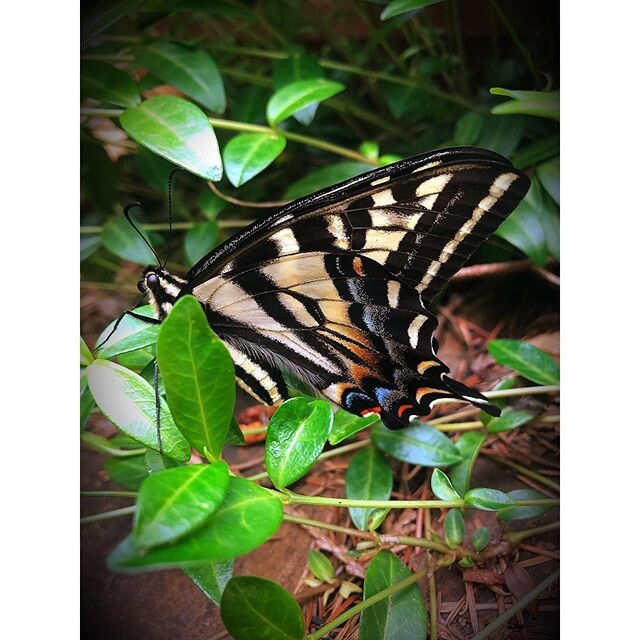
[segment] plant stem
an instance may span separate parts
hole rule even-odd
[[[221,129],[281,135],[289,140],[317,148],[360,162],[375,166],[376,161],[348,148],[308,136],[277,128],[272,128],[265,126],[217,118],[208,118],[212,125]],[[89,116],[118,117],[124,112],[120,109],[80,108],[81,115]]]
[[[521,395],[525,395],[548,394],[560,392],[560,385],[546,385],[548,386],[525,387],[519,388],[488,391],[483,392],[483,395],[490,399],[516,396]]]
[[[472,640],[484,640],[490,637],[496,631],[510,620],[515,615],[535,600],[560,577],[560,570],[558,569],[549,576],[506,611],[495,619],[478,634],[473,637]]]
[[[560,492],[560,485],[547,477],[540,474],[524,466],[501,457],[498,453],[488,452],[483,452],[483,455],[486,455],[496,462],[511,469],[544,485],[555,491]]]
[[[121,457],[128,457],[143,454],[146,450],[145,448],[127,449],[121,449],[113,447],[108,439],[90,432],[83,432],[81,435],[81,440],[84,444],[97,451],[103,453],[107,453],[114,456]]]
[[[463,500],[374,500],[364,500],[341,498],[333,498],[318,496],[308,496],[297,494],[286,490],[281,492],[275,492],[285,504],[305,504],[344,507],[373,508],[423,508],[427,509],[436,508],[463,508],[467,506]],[[542,498],[527,500],[515,500],[504,506],[559,506],[559,499],[551,498]]]
[[[429,587],[430,631],[430,637],[433,639],[437,639],[438,631],[438,610],[437,593],[436,576],[435,571],[429,576],[428,583]]]
[[[88,524],[132,514],[135,512],[136,505],[126,507],[85,517],[80,519],[80,524]]]
[[[542,534],[551,531],[556,530],[560,528],[560,521],[554,521],[556,522],[525,530],[508,532],[504,537],[515,545],[518,545],[527,538]]]
[[[428,570],[424,569],[398,582],[355,605],[313,633],[305,636],[304,640],[321,640],[325,635],[365,609],[372,606],[377,603],[415,583],[427,575]]]
[[[469,421],[471,422],[447,423],[443,423],[435,427],[442,432],[455,431],[461,431],[478,429],[484,427],[484,424],[480,421]]]
[[[139,492],[133,491],[102,490],[97,491],[81,491],[80,494],[83,497],[113,497],[132,498],[136,498]]]

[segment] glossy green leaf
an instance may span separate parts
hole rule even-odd
[[[233,412],[235,397],[235,369],[231,358],[225,346],[212,331],[200,303],[190,295],[179,299],[161,326],[157,347],[157,358],[165,385],[167,400],[177,425],[192,447],[203,454],[205,445],[211,454],[218,457],[224,444]]]
[[[290,185],[285,194],[286,198],[294,200],[319,190],[336,184],[368,171],[372,168],[370,165],[358,162],[347,161],[337,163],[312,172],[303,178]]]
[[[148,475],[180,466],[184,463],[182,462],[178,462],[164,455],[162,455],[157,451],[147,449],[145,452],[145,463]]]
[[[88,366],[94,360],[93,355],[91,351],[82,337],[80,335],[80,366]]]
[[[471,543],[474,549],[479,552],[486,548],[490,540],[490,533],[486,527],[480,527],[474,531],[471,541]],[[498,513],[498,518],[500,515]],[[502,510],[506,511],[507,509]]]
[[[560,95],[559,91],[520,91],[494,87],[489,90],[494,95],[508,96],[513,99],[495,106],[492,109],[492,114],[500,115],[511,114],[521,114],[548,118],[560,121]]]
[[[151,385],[140,376],[120,365],[109,361],[97,359],[86,369],[89,386],[96,403],[105,416],[127,435],[151,449],[158,451],[158,437],[156,423],[156,404],[155,393]],[[176,426],[164,400],[160,397],[160,436],[164,455],[175,460],[186,461],[190,458],[190,446]]]
[[[198,199],[198,208],[208,220],[215,221],[219,213],[223,211],[228,205],[229,203],[218,196],[209,189],[203,190]]]
[[[489,352],[499,364],[511,368],[528,380],[543,385],[558,385],[560,381],[560,369],[558,364],[550,354],[528,343],[519,340],[509,339],[493,339],[487,344]]]
[[[560,141],[558,135],[553,135],[537,140],[521,148],[511,156],[512,161],[515,167],[521,169],[525,169],[553,157],[558,156],[560,149]]]
[[[226,628],[235,640],[302,640],[304,633],[304,621],[302,612],[294,597],[277,583],[266,579],[253,576],[237,576],[229,581],[222,597],[221,606],[221,615]]]
[[[282,152],[286,145],[286,140],[283,136],[258,133],[243,133],[232,138],[224,149],[223,154],[224,165],[227,177],[234,186],[238,187],[251,179],[269,166]]]
[[[218,181],[222,176],[222,163],[215,134],[209,121],[203,112],[194,104],[173,96],[158,96],[145,101],[138,107],[127,109],[120,118],[121,125],[131,138],[143,146],[181,167],[207,180]]]
[[[158,261],[144,241],[128,222],[123,215],[117,215],[110,218],[103,228],[101,236],[101,241],[105,248],[122,259],[130,261],[142,265],[154,264]],[[139,230],[146,238],[152,244],[148,234],[141,227],[137,220],[136,221]]]
[[[370,500],[388,500],[391,494],[393,480],[392,469],[385,456],[373,447],[367,447],[354,455],[351,459],[345,477],[345,487],[347,499]],[[351,519],[357,528],[363,531],[370,530],[372,515],[380,510],[376,508],[360,508],[350,507],[349,511]]]
[[[246,554],[263,544],[278,528],[282,521],[282,502],[270,492],[254,483],[238,477],[231,477],[226,495],[221,505],[205,523],[193,532],[173,543],[145,550],[137,548],[132,534],[121,542],[108,559],[109,566],[115,569],[128,570],[196,565],[211,562],[219,563]]]
[[[138,89],[129,74],[109,64],[97,61],[81,61],[81,95],[119,106],[126,107],[136,106],[141,100]]]
[[[489,433],[496,433],[509,431],[519,427],[528,423],[540,413],[531,411],[516,409],[512,407],[505,407],[499,417],[492,417],[486,425]]]
[[[391,0],[380,15],[380,19],[383,21],[410,11],[421,9],[428,6],[436,4],[444,0]]]
[[[546,190],[558,206],[560,202],[560,164],[559,155],[539,165],[536,169],[536,175]]]
[[[151,73],[217,114],[224,112],[226,105],[224,83],[217,66],[209,54],[202,49],[192,48],[180,43],[158,40],[149,45],[136,51],[136,58],[139,63],[145,66]]]
[[[492,511],[496,511],[510,505],[512,501],[510,497],[505,493],[496,489],[480,488],[474,488],[466,492],[464,496],[465,505],[483,510]]]
[[[377,161],[379,157],[380,152],[379,143],[372,141],[364,141],[358,148],[359,153],[364,156],[373,161]]]
[[[272,125],[279,123],[301,109],[315,102],[320,102],[329,98],[346,89],[342,84],[320,78],[297,81],[278,90],[271,97],[267,105],[267,120]]]
[[[531,506],[509,506],[499,511],[497,518],[502,521],[512,521],[537,517],[549,511],[555,507],[547,505],[533,505]],[[548,497],[539,492],[531,489],[519,489],[508,492],[508,497],[512,500],[526,500],[543,499]]]
[[[274,88],[278,90],[288,85],[298,81],[307,80],[324,77],[324,69],[314,58],[303,51],[294,51],[287,58],[280,60],[275,60],[273,66],[273,80]],[[293,113],[293,117],[301,123],[308,126],[313,120],[318,106],[318,102],[314,102]]]
[[[187,231],[184,242],[185,254],[189,264],[193,265],[216,246],[217,238],[218,226],[216,222],[205,222],[196,224]]]
[[[88,258],[99,249],[102,244],[102,240],[100,235],[83,235],[80,240],[80,261],[82,262]]]
[[[515,115],[513,116],[494,116],[486,117],[481,135],[474,144],[479,147],[489,149],[509,158],[519,146],[524,134],[525,118]]]
[[[120,457],[113,456],[105,461],[103,467],[111,480],[127,490],[137,491],[142,483],[148,476],[149,474],[145,460],[145,453],[140,455]]]
[[[322,553],[321,552],[309,549],[307,556],[307,566],[314,576],[319,580],[329,583],[333,583],[336,577],[334,568],[329,558]]]
[[[428,466],[439,466],[453,464],[460,461],[461,457],[449,438],[439,431],[427,424],[417,424],[397,431],[389,430],[380,421],[372,429],[372,440],[375,446],[382,451],[401,461]]]
[[[230,475],[227,465],[220,461],[212,464],[189,465],[161,471],[150,475],[141,485],[137,500],[133,534],[137,548],[153,547],[175,541],[204,523],[222,503],[228,487]]]
[[[82,428],[86,422],[91,412],[95,405],[95,402],[89,388],[86,372],[82,370],[80,378],[80,427]]]
[[[546,242],[545,229],[536,211],[529,202],[523,200],[516,209],[500,226],[496,232],[497,235],[503,238],[521,250],[538,266],[543,266],[548,256]]]
[[[435,468],[431,477],[431,490],[438,499],[448,501],[461,500],[461,497],[455,489],[446,474],[439,469]]]
[[[245,443],[244,435],[235,417],[232,417],[226,439],[226,443],[238,446],[243,446]]]
[[[358,640],[414,640],[427,637],[427,625],[428,617],[419,585],[414,583],[362,611],[360,621]],[[364,601],[398,582],[411,576],[409,569],[389,550],[380,550],[373,559],[366,571],[364,585]]]
[[[112,358],[121,354],[147,347],[156,343],[160,325],[156,323],[149,323],[127,314],[122,317],[115,331],[105,343],[105,338],[112,332],[117,320],[112,321],[101,333],[96,342],[99,347],[96,351],[96,356],[105,359]],[[136,314],[151,318],[155,317],[151,305],[144,305],[133,310]]]
[[[485,118],[480,114],[473,111],[468,111],[457,121],[454,130],[454,142],[458,145],[471,145],[475,144],[482,134],[485,122]]]
[[[233,577],[234,560],[229,560],[219,563],[210,563],[183,568],[184,572],[208,598],[218,606],[220,606],[222,595],[229,581]]]
[[[338,409],[334,414],[333,423],[329,439],[330,444],[334,445],[339,443],[351,436],[379,421],[379,417],[374,414],[363,417],[353,414],[342,409]]]
[[[487,437],[479,431],[469,431],[461,434],[455,444],[456,449],[461,457],[461,461],[453,465],[449,469],[449,475],[452,485],[458,494],[462,497],[468,491],[471,485],[471,474],[481,447]]]
[[[309,471],[321,453],[331,429],[333,414],[330,403],[321,399],[309,402],[306,398],[296,397],[285,401],[276,411],[269,422],[265,446],[265,464],[268,475],[276,487],[281,489],[297,481]]]
[[[444,531],[444,536],[446,544],[451,548],[456,548],[461,545],[464,539],[465,533],[464,521],[461,513],[459,509],[449,509],[446,514],[443,527]]]

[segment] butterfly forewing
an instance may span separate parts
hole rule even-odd
[[[437,357],[433,334],[437,320],[428,307],[435,294],[519,203],[529,187],[529,180],[501,156],[484,150],[461,148],[430,153],[384,167],[289,204],[275,214],[254,223],[206,256],[190,272],[180,295],[194,294],[204,306],[212,327],[230,347],[240,384],[263,402],[272,404],[286,397],[286,388],[279,369],[287,369],[346,409],[356,414],[379,413],[387,426],[394,428],[406,426],[412,416],[428,414],[435,402],[444,399],[466,400],[492,410],[480,394],[445,376],[449,370]]]

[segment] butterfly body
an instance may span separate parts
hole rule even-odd
[[[458,148],[428,153],[375,170],[296,201],[247,227],[203,258],[182,279],[154,266],[147,268],[139,285],[147,293],[159,319],[165,317],[177,297],[189,294],[199,299],[215,332],[227,345],[235,363],[238,384],[262,401],[272,405],[288,397],[281,369],[288,370],[337,404],[357,415],[378,413],[388,428],[406,427],[413,416],[428,415],[436,401],[466,400],[493,413],[497,411],[481,394],[448,377],[449,368],[437,357],[437,344],[432,335],[438,323],[429,306],[434,296],[521,200],[529,187],[529,179],[498,154],[474,148]]]

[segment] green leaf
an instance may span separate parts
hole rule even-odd
[[[309,549],[307,556],[307,566],[315,577],[319,580],[329,583],[333,583],[336,578],[333,566],[330,560],[323,553]]]
[[[543,266],[548,256],[546,241],[545,230],[536,211],[527,200],[522,200],[516,209],[499,227],[496,234],[511,243],[522,251],[538,266]]]
[[[192,265],[196,263],[216,246],[218,227],[217,222],[205,222],[196,224],[187,231],[184,242],[185,254],[188,261]]]
[[[325,100],[346,89],[342,84],[320,78],[297,81],[278,90],[271,97],[267,105],[267,120],[272,126],[284,120],[307,105]]]
[[[273,64],[273,80],[274,88],[278,90],[292,83],[303,80],[307,80],[324,77],[324,70],[317,60],[303,51],[295,51],[285,59],[279,60],[275,60]],[[302,124],[309,125],[313,120],[318,106],[318,102],[314,102],[293,113],[293,117]]]
[[[480,527],[474,531],[471,541],[471,543],[474,549],[479,552],[485,549],[490,541],[490,534],[487,528],[483,527]],[[501,511],[498,515],[499,518],[501,512],[507,510],[508,508]]]
[[[265,464],[268,475],[276,487],[281,489],[297,481],[309,471],[321,453],[330,431],[333,417],[331,406],[328,402],[321,400],[309,401],[301,396],[285,401],[276,411],[269,422],[265,446]]]
[[[112,332],[117,320],[112,321],[101,333],[96,344],[101,346],[96,351],[96,356],[103,359],[107,359],[152,345],[156,343],[160,324],[146,322],[125,313],[116,330],[103,345],[105,338]],[[151,305],[145,305],[132,310],[136,314],[151,318],[155,318]]]
[[[350,461],[345,478],[346,497],[350,499],[367,500],[388,500],[391,494],[393,479],[391,466],[383,455],[373,447],[367,447],[354,455]],[[349,511],[351,519],[357,528],[363,531],[369,530],[371,523],[372,515],[381,510],[377,508],[358,508],[350,507]]]
[[[294,597],[278,584],[270,580],[252,576],[238,576],[230,580],[222,596],[221,615],[226,628],[235,640],[302,640],[304,633],[304,621],[302,612]]]
[[[468,111],[457,121],[454,130],[454,142],[458,145],[473,145],[479,139],[482,134],[485,122],[485,119],[482,115],[472,111]]]
[[[206,116],[199,108],[183,99],[171,96],[158,96],[145,101],[140,106],[127,109],[120,117],[121,125],[131,138],[140,144],[177,165],[207,180],[218,181],[222,176],[222,163],[214,130]]]
[[[500,510],[496,517],[502,521],[512,521],[537,517],[555,508],[549,505],[534,505],[532,506],[509,506]],[[508,497],[512,500],[524,500],[543,499],[547,497],[539,492],[531,489],[519,489],[508,492]]]
[[[282,152],[286,145],[286,140],[283,136],[258,133],[244,133],[232,138],[226,146],[223,152],[224,165],[227,177],[234,186],[238,187],[251,179],[269,166]]]
[[[203,50],[186,46],[180,43],[158,40],[152,44],[136,51],[136,58],[139,63],[145,66],[151,73],[217,114],[225,112],[226,104],[224,84],[217,66],[209,54]]]
[[[85,371],[81,371],[80,382],[80,428],[82,429],[95,405],[95,402],[89,388],[86,373]]]
[[[558,206],[560,202],[560,178],[559,174],[560,170],[559,161],[559,157],[555,157],[539,165],[536,169],[536,175],[546,190],[553,199]]]
[[[184,572],[208,598],[218,606],[220,606],[221,598],[226,586],[233,575],[234,561],[229,560],[219,563],[210,563],[183,568]]]
[[[306,176],[290,185],[284,196],[289,199],[297,199],[324,188],[334,185],[370,170],[371,166],[365,163],[346,161],[348,162],[340,162],[323,168],[310,173]]]
[[[412,584],[362,611],[358,639],[363,640],[414,640],[427,637],[427,614],[420,589],[417,584]],[[370,598],[381,591],[412,575],[408,568],[389,550],[380,550],[373,559],[366,571],[364,585],[364,600]]]
[[[80,335],[80,365],[85,366],[89,365],[94,360],[93,355],[91,351],[82,337]]]
[[[496,511],[502,509],[511,504],[512,500],[506,493],[495,489],[481,488],[476,488],[470,490],[465,493],[464,497],[465,505],[483,510],[492,511]]]
[[[560,148],[559,136],[556,134],[533,142],[528,145],[523,147],[513,154],[511,158],[515,167],[521,169],[526,169],[526,168],[558,155]]]
[[[263,544],[278,528],[282,521],[282,502],[270,492],[250,481],[236,477],[231,477],[226,495],[221,505],[203,525],[177,542],[145,550],[136,548],[133,535],[126,537],[111,554],[107,562],[112,569],[125,570],[195,565],[212,562],[218,563],[246,554]]]
[[[80,261],[82,262],[95,253],[100,247],[102,243],[101,235],[83,235],[80,240]]]
[[[133,534],[137,548],[153,547],[175,541],[198,527],[207,520],[220,505],[225,496],[229,483],[229,470],[224,462],[220,461],[212,464],[189,465],[160,471],[151,475],[142,483],[137,500]]]
[[[177,168],[176,165],[162,157],[140,146],[133,160],[136,168],[144,180],[151,186],[162,193],[164,198],[168,187],[168,181],[172,171]]]
[[[157,452],[150,449],[145,450],[145,464],[148,475],[176,467],[181,466],[181,463],[175,461]]]
[[[464,521],[461,513],[459,509],[449,509],[445,517],[444,524],[444,536],[446,544],[451,548],[456,548],[461,545],[464,539],[465,533]]]
[[[227,349],[210,328],[204,312],[199,302],[190,295],[179,299],[163,323],[158,337],[157,358],[165,385],[167,401],[178,426],[193,448],[203,454],[205,445],[211,454],[218,457],[224,444],[233,412],[235,397],[235,368]]]
[[[435,496],[441,500],[448,501],[461,500],[461,497],[455,489],[446,474],[439,469],[435,468],[431,477],[431,489]]]
[[[129,75],[123,71],[103,62],[93,61],[81,61],[81,96],[94,98],[102,102],[107,102],[118,106],[127,107],[137,106],[141,100],[138,89]]]
[[[497,105],[492,108],[491,113],[496,115],[513,114],[522,114],[560,120],[560,96],[559,91],[521,91],[494,87],[489,90],[493,95],[510,96],[512,100]]]
[[[235,417],[232,417],[226,439],[226,443],[238,446],[243,446],[245,443],[244,435]]]
[[[499,417],[492,417],[486,425],[489,433],[496,433],[509,431],[528,423],[536,417],[541,412],[536,412],[516,409],[512,407],[508,407],[504,409]]]
[[[384,21],[401,14],[411,11],[420,9],[443,1],[441,0],[392,0],[380,14],[380,19]]]
[[[368,416],[362,417],[356,415],[339,408],[334,414],[333,423],[329,439],[331,445],[338,444],[347,438],[379,421],[379,416],[372,414]]]
[[[97,359],[86,369],[89,386],[96,403],[105,416],[127,435],[151,449],[158,451],[158,439],[156,423],[156,402],[154,389],[142,377],[120,365],[109,361]],[[160,397],[160,436],[164,455],[175,460],[186,461],[190,458],[190,447],[176,426],[164,400]]]
[[[215,221],[219,213],[227,207],[228,201],[224,200],[207,188],[199,195],[197,203],[198,207],[209,221]]]
[[[142,483],[149,476],[145,460],[145,453],[140,455],[121,457],[114,456],[108,459],[104,462],[103,467],[109,476],[111,480],[127,490],[137,491]]]
[[[532,345],[519,340],[509,339],[495,339],[488,342],[488,351],[499,364],[510,368],[529,380],[542,385],[558,385],[560,381],[560,369],[558,364],[551,355]]]
[[[427,424],[421,424],[413,425],[401,430],[393,431],[388,429],[380,422],[372,428],[372,441],[377,448],[401,461],[428,466],[437,466],[453,464],[461,460],[460,456],[450,439],[439,431]]]
[[[109,251],[121,258],[142,265],[153,264],[157,262],[156,258],[144,241],[128,222],[124,216],[117,215],[110,218],[103,228],[101,236],[101,242]],[[152,244],[148,234],[146,232],[136,220],[137,225],[141,234]]]
[[[461,457],[461,461],[451,466],[449,470],[449,475],[452,485],[461,497],[469,490],[471,483],[471,474],[481,447],[487,437],[480,432],[476,431],[463,432],[454,445]]]
[[[494,117],[489,117],[485,118],[483,130],[481,135],[475,143],[478,147],[489,149],[506,157],[510,157],[519,146],[524,133],[525,118],[515,115],[514,116]]]

